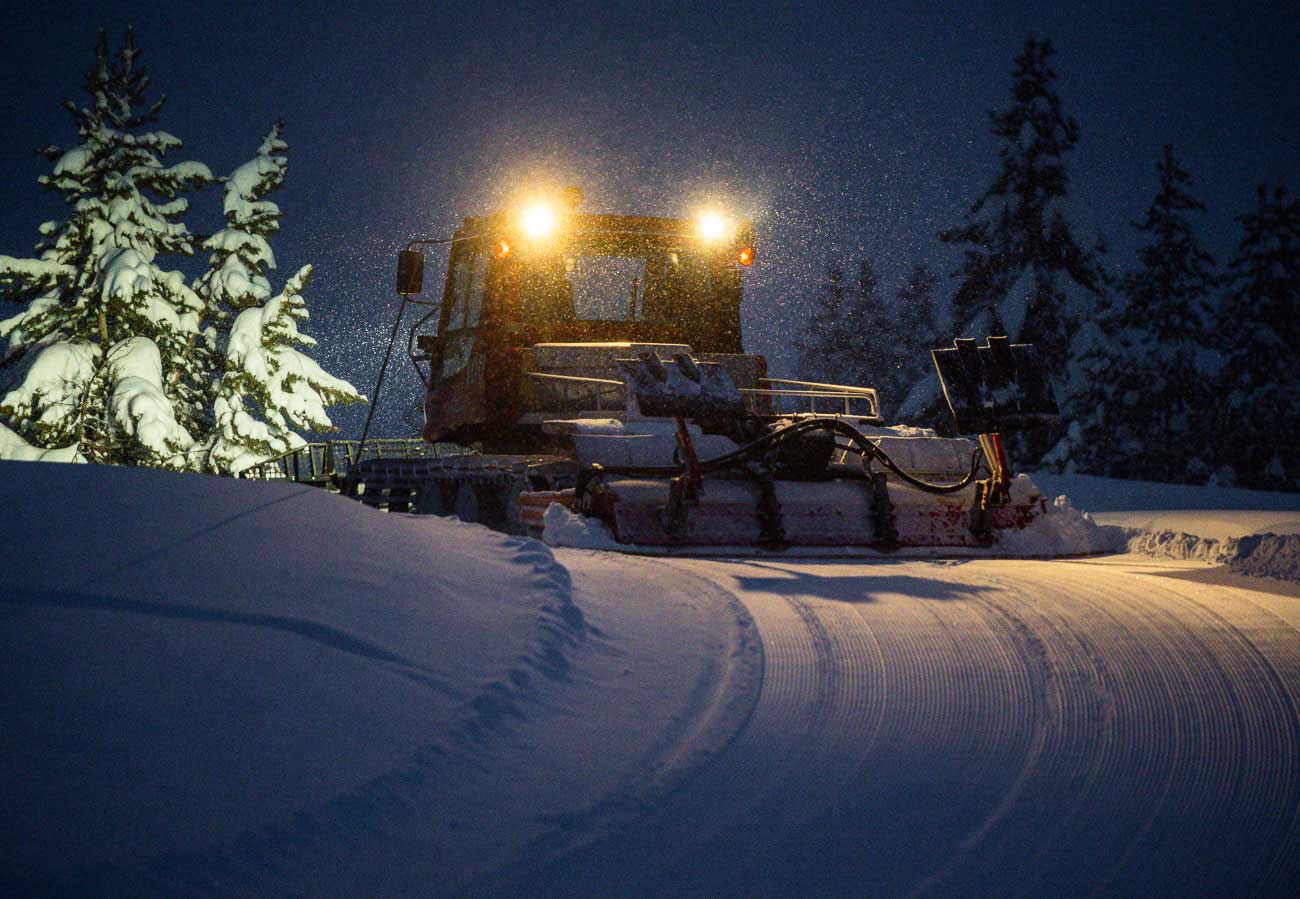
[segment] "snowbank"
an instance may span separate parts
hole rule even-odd
[[[1223,565],[1238,573],[1300,581],[1300,494],[1130,481],[1091,476],[1036,473],[1033,477],[1046,493],[1067,492],[1073,501],[1091,510],[1096,522],[1123,533],[1122,549],[1163,558],[1198,560]]]
[[[658,561],[565,549],[563,566],[545,545],[447,519],[380,513],[312,488],[138,469],[0,462],[0,499],[6,538],[0,553],[0,670],[7,696],[0,714],[0,784],[7,812],[0,821],[0,893],[10,895],[512,895],[500,881],[581,843],[689,779],[745,725],[762,679],[762,654],[755,626],[737,600],[704,580]]]
[[[542,683],[563,681],[588,628],[572,599],[569,574],[541,544],[446,520],[386,515],[310,488],[123,468],[0,462],[0,506],[4,511],[1,667],[7,696],[0,736],[6,813],[0,828],[0,880],[7,892],[138,893],[164,882],[188,890],[242,892],[241,866],[263,866],[293,850],[314,852],[324,843],[353,840],[399,803],[402,792],[430,777],[457,746],[477,744],[507,720],[523,717]]]
[[[627,551],[628,547],[618,543],[603,522],[570,511],[558,503],[551,503],[544,513],[542,539],[549,546],[587,549]]]
[[[997,538],[996,549],[1015,556],[1048,557],[1078,555],[1114,551],[1123,545],[1124,533],[1118,528],[1098,525],[1090,515],[1075,508],[1068,497],[1059,495],[1043,514],[1022,530],[1001,530],[996,532]]]
[[[1162,558],[1197,560],[1225,566],[1238,573],[1258,577],[1267,577],[1300,582],[1300,534],[1256,534],[1218,539],[1171,530],[1155,531],[1131,531],[1127,543],[1128,552],[1139,552]]]
[[[1259,491],[1239,488],[1199,486],[1126,480],[1087,475],[1064,475],[1032,471],[1031,476],[1047,496],[1068,495],[1074,503],[1094,514],[1106,512],[1129,512],[1137,510],[1174,511],[1199,510],[1239,510],[1300,512],[1300,494]]]

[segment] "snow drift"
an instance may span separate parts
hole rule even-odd
[[[383,515],[311,488],[112,467],[0,462],[0,501],[6,511],[0,659],[7,693],[2,743],[6,808],[0,839],[0,881],[19,892],[140,892],[164,883],[208,890],[241,882],[241,867],[262,868],[290,848],[300,851],[362,829],[394,803],[400,789],[428,777],[455,746],[480,741],[507,718],[523,716],[539,682],[565,680],[572,649],[588,637],[583,615],[572,602],[569,574],[542,545],[446,520]]]
[[[1238,573],[1300,582],[1300,494],[1230,488],[1164,484],[1086,476],[1037,473],[1032,476],[1050,492],[1063,492],[1092,511],[1092,517],[1116,538],[1114,549],[1170,559],[1201,561],[1226,567]]]
[[[742,729],[763,680],[758,633],[738,600],[724,590],[656,560],[564,549],[563,566],[545,545],[452,520],[382,513],[308,487],[129,468],[4,462],[0,466],[6,540],[0,552],[0,669],[6,688],[0,731],[6,813],[0,827],[0,893],[7,895],[517,895],[505,885],[688,780]]]

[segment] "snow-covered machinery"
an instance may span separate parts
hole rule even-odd
[[[421,242],[452,244],[442,301],[410,328],[407,351],[426,386],[424,439],[480,446],[481,452],[440,459],[363,461],[346,488],[374,506],[395,498],[419,513],[451,514],[514,533],[538,532],[552,503],[604,523],[620,543],[644,546],[979,546],[1001,529],[1024,527],[1045,505],[1027,477],[1012,478],[999,433],[1053,423],[1057,411],[1033,347],[993,337],[981,348],[966,339],[934,354],[941,381],[963,437],[943,439],[928,429],[885,427],[873,388],[768,378],[764,357],[743,353],[740,330],[742,274],[755,258],[752,228],[712,213],[693,220],[561,213],[537,205],[518,213],[468,219],[451,239],[413,242],[399,259],[398,288],[405,306],[422,288]],[[433,336],[418,331],[436,313],[440,325]]]

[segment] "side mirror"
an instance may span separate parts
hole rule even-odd
[[[418,251],[408,249],[399,252],[396,288],[398,294],[405,296],[419,294],[422,289],[422,279],[424,263],[424,255]]]

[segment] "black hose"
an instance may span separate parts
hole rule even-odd
[[[900,467],[883,451],[850,425],[836,419],[813,419],[795,423],[771,432],[729,453],[700,463],[701,472],[709,472],[724,469],[755,457],[767,447],[800,434],[824,430],[845,437],[862,456],[865,464],[872,458],[878,459],[884,466],[904,481],[922,491],[942,495],[956,492],[970,485],[977,476],[981,454],[978,450],[973,453],[969,473],[959,481],[951,484],[933,484],[910,475]],[[681,473],[681,465],[673,466],[650,466],[634,467],[600,466],[600,472],[631,477],[672,477]],[[585,487],[587,479],[580,478],[579,488]]]

